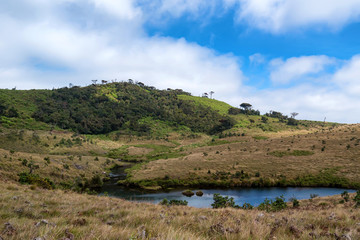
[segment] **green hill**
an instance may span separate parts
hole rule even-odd
[[[197,105],[201,105],[209,107],[214,110],[223,115],[227,115],[228,113],[228,111],[232,106],[224,102],[213,99],[208,98],[204,97],[199,97],[187,95],[179,95],[178,97],[183,100],[191,101],[192,102]]]
[[[9,90],[0,90],[0,114],[2,124],[6,127],[30,128],[39,125],[43,127],[67,129],[84,134],[103,134],[115,131],[120,131],[125,134],[149,135],[154,124],[151,120],[160,121],[169,126],[177,128],[182,126],[190,129],[194,132],[201,132],[209,134],[214,134],[230,128],[236,123],[231,117],[222,115],[210,107],[184,100],[177,95],[190,95],[182,90],[158,90],[140,83],[122,82],[102,85],[94,85],[83,87],[64,88],[51,90],[31,90],[27,91]]]

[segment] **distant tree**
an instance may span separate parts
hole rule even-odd
[[[241,106],[240,107],[244,109],[246,111],[250,110],[252,107],[252,105],[248,103],[243,103],[239,105]]]
[[[290,113],[292,118],[294,118],[300,113],[295,112],[291,112],[293,113]]]
[[[92,81],[95,86],[98,80],[90,80]]]

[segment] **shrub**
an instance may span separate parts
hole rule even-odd
[[[318,194],[310,194],[310,199],[313,199],[319,196]]]
[[[344,201],[347,202],[349,201],[350,197],[348,192],[346,191],[344,191],[341,195],[342,198],[343,196]]]
[[[289,199],[292,203],[294,208],[296,208],[300,206],[300,202],[294,197],[290,199]]]
[[[179,205],[187,206],[188,204],[189,203],[185,200],[170,200],[169,202],[169,200],[165,198],[158,204],[168,206],[181,206]]]
[[[47,178],[43,178],[36,174],[32,174],[25,172],[23,172],[19,174],[19,182],[23,184],[34,184],[40,187],[47,189],[54,189],[55,187],[54,183],[49,179]]]
[[[234,198],[226,196],[224,197],[219,194],[214,194],[213,198],[214,202],[214,203],[210,205],[215,209],[218,208],[224,208],[228,207],[237,208],[241,208],[237,205],[235,205]]]
[[[246,210],[250,210],[254,208],[253,207],[250,203],[244,203],[242,207],[242,209]]]
[[[48,165],[49,163],[50,165],[50,158],[49,157],[45,157],[44,159]]]
[[[169,205],[175,205],[179,206],[180,205],[187,206],[188,204],[189,203],[185,200],[170,200]]]
[[[279,211],[284,209],[287,207],[284,196],[282,194],[280,197],[276,197],[275,200],[276,201],[270,200],[266,198],[263,203],[261,203],[258,207],[259,210],[263,210],[268,212],[275,211]]]
[[[158,204],[163,205],[168,205],[169,203],[168,199],[165,198]]]

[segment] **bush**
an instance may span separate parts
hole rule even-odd
[[[341,195],[342,198],[343,196],[344,201],[347,202],[349,201],[350,197],[348,192],[346,191],[344,191]]]
[[[169,200],[165,198],[158,204],[168,206],[178,206],[182,205],[183,206],[187,206],[188,204],[189,203],[185,200],[170,200],[169,202]]]
[[[292,203],[294,208],[296,208],[300,206],[300,202],[294,197],[290,199],[289,199]]]
[[[55,184],[49,179],[47,178],[43,178],[36,174],[32,174],[25,172],[23,172],[19,174],[19,182],[23,184],[34,184],[40,187],[47,189],[53,189],[55,188]]]
[[[228,207],[237,208],[241,208],[237,205],[235,205],[234,198],[230,197],[230,198],[227,196],[223,197],[219,194],[214,194],[213,198],[214,202],[214,203],[210,205],[215,209],[218,208],[224,208]]]
[[[250,210],[254,208],[253,207],[250,203],[244,203],[242,207],[242,209],[246,210]]]
[[[275,211],[279,211],[285,209],[287,206],[285,200],[285,199],[282,194],[280,197],[276,197],[275,200],[276,201],[270,200],[266,198],[263,203],[260,204],[258,208],[259,210],[263,210],[268,212]]]
[[[318,194],[310,194],[310,199],[313,199],[319,196]]]

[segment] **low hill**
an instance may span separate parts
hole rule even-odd
[[[234,125],[234,121],[228,116],[223,115],[208,107],[183,100],[178,95],[189,94],[180,90],[160,90],[138,83],[121,82],[102,85],[93,85],[85,87],[77,87],[48,90],[31,90],[27,91],[9,90],[0,90],[0,110],[1,122],[7,127],[17,126],[23,129],[36,119],[38,125],[45,129],[45,123],[50,128],[68,129],[82,134],[102,134],[117,131],[122,131],[126,134],[148,135],[151,130],[151,124],[149,120],[159,120],[169,126],[179,127],[184,126],[195,132],[201,132],[209,134],[217,133],[230,128]]]

